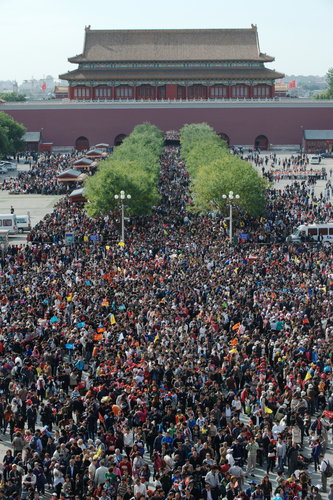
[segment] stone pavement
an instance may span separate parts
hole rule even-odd
[[[0,191],[0,214],[8,214],[12,205],[17,215],[25,215],[29,213],[31,218],[32,226],[36,225],[46,214],[51,212],[54,206],[61,196],[53,195],[25,194],[12,195],[7,191]],[[24,234],[10,235],[10,244],[22,244],[26,242],[27,233]],[[16,177],[17,173],[18,172],[12,171],[4,175],[0,175],[0,184],[4,178],[12,177]],[[18,164],[18,171],[24,171],[29,169],[29,165]]]

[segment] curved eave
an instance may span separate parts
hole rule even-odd
[[[86,58],[82,55],[78,55],[76,56],[75,56],[68,58],[68,61],[72,63],[76,63],[87,62]]]
[[[178,63],[181,62],[191,63],[192,62],[199,62],[204,60],[208,62],[214,62],[218,59],[201,59],[197,58],[193,59],[188,58],[183,60],[170,58],[168,59],[151,59],[139,58],[134,60],[128,59],[121,60],[117,59],[113,59],[93,58],[85,57],[84,54],[68,58],[68,62],[76,64],[87,63],[99,63],[104,64],[111,63],[109,64],[126,63],[132,64],[141,63],[163,63],[170,62],[174,61]],[[224,62],[236,61],[243,62],[247,61],[252,62],[273,62],[275,58],[265,54],[260,53],[258,57],[234,58],[236,57],[228,58],[228,57],[219,59],[219,61],[226,61]]]
[[[58,76],[62,79],[70,82],[99,81],[118,80],[122,81],[127,80],[136,80],[138,81],[153,80],[184,80],[188,79],[193,80],[197,79],[216,80],[237,79],[241,80],[252,79],[266,79],[271,80],[284,78],[284,74],[265,68],[258,71],[252,70],[234,71],[226,70],[222,71],[210,70],[204,71],[199,68],[196,70],[173,70],[171,69],[163,71],[159,69],[149,70],[142,70],[138,69],[114,71],[106,70],[75,70]]]
[[[266,54],[264,54],[260,53],[259,58],[262,61],[267,62],[271,62],[275,61],[275,58]]]

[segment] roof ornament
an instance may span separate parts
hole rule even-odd
[[[257,24],[252,24],[251,22],[251,29],[256,30],[257,30]]]
[[[89,26],[85,26],[85,31],[89,31],[91,29],[91,25],[87,25]]]

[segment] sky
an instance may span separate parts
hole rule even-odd
[[[0,16],[1,20],[0,39],[0,80],[16,80],[19,84],[25,79],[35,78],[39,79],[51,74],[56,78],[60,74],[78,67],[68,62],[67,58],[81,53],[83,49],[85,25],[91,25],[91,29],[131,29],[214,28],[250,28],[252,24],[257,24],[261,51],[275,57],[275,61],[266,66],[286,74],[325,75],[329,67],[333,67],[333,32],[332,28],[333,10],[333,0],[279,0],[275,2],[271,0],[194,0],[97,0],[0,0]]]

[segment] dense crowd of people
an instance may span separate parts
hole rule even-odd
[[[32,156],[26,156],[23,158],[17,158],[17,161],[22,161],[29,165],[29,170],[19,170],[16,176],[5,177],[1,185],[1,189],[8,191],[14,194],[32,194],[61,195],[70,192],[78,186],[57,181],[57,176],[64,171],[72,168],[72,161],[78,158],[78,152],[65,154],[41,153],[36,153]]]
[[[0,301],[0,426],[5,437],[9,434],[12,445],[3,458],[1,498],[38,500],[47,492],[54,498],[81,500],[219,500],[321,499],[320,487],[325,493],[333,471],[327,455],[333,411],[332,362],[332,307],[333,277],[331,247],[320,244],[287,245],[285,238],[295,226],[306,220],[327,220],[332,217],[332,204],[311,195],[304,183],[295,183],[283,190],[268,190],[266,216],[256,221],[238,212],[235,245],[230,245],[224,217],[204,217],[185,211],[190,198],[188,173],[177,148],[168,146],[162,155],[160,185],[161,203],[151,216],[128,221],[125,246],[119,246],[119,228],[111,216],[91,218],[81,209],[69,204],[65,197],[31,232],[28,246],[11,246],[1,260]],[[74,245],[65,245],[65,233],[70,230],[75,236]],[[310,472],[318,470],[320,485],[312,484]],[[238,237],[246,232],[248,239]]]

